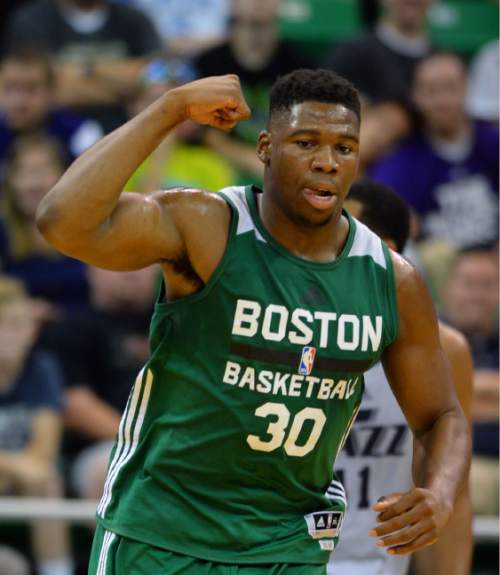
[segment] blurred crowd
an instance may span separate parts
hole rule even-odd
[[[237,73],[253,116],[229,134],[188,123],[179,126],[134,174],[126,189],[143,192],[177,186],[203,188],[212,191],[234,184],[261,183],[263,170],[254,150],[255,139],[264,126],[269,88],[277,77],[300,67],[329,67],[351,80],[362,93],[361,174],[392,186],[412,207],[412,241],[406,256],[421,270],[430,287],[442,319],[466,334],[475,360],[474,429],[474,458],[471,476],[472,496],[476,514],[492,515],[498,513],[499,281],[498,275],[499,67],[498,38],[471,52],[453,53],[430,37],[428,21],[439,0],[359,0],[360,30],[354,38],[332,38],[329,48],[319,53],[281,36],[280,19],[289,0],[20,0],[1,3],[0,67],[0,494],[43,497],[60,496],[96,499],[100,497],[111,445],[131,386],[148,353],[148,327],[159,279],[158,268],[119,273],[92,268],[54,251],[42,238],[33,224],[38,202],[56,182],[70,162],[88,147],[146,107],[164,91],[198,77]],[[32,523],[29,561],[40,575],[68,575],[78,572],[67,525],[56,520]],[[0,548],[0,572],[5,575],[30,573],[27,561],[10,549]]]

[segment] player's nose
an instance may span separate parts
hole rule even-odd
[[[320,171],[325,173],[336,172],[338,168],[338,164],[335,153],[331,146],[327,145],[319,147],[313,158],[312,167],[314,171]]]

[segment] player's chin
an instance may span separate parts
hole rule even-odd
[[[309,209],[309,210],[303,212],[301,215],[303,223],[309,227],[313,227],[316,228],[328,225],[331,222],[335,215],[335,210],[333,209],[330,211]]]

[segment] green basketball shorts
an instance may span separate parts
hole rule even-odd
[[[115,534],[98,525],[95,533],[89,565],[89,575],[237,575],[326,575],[326,565],[266,564],[239,565],[210,562],[175,553]]]

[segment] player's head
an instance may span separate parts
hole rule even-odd
[[[443,289],[443,310],[445,315],[453,325],[465,333],[471,335],[489,335],[497,329],[497,322],[499,302],[499,269],[498,252],[488,246],[477,246],[460,251],[456,256]]]
[[[264,69],[270,62],[275,52],[279,42],[279,36],[278,15],[280,0],[233,0],[231,8],[230,31],[229,35],[234,57],[244,68],[256,71]]]
[[[34,301],[29,299],[21,282],[9,277],[2,277],[0,281],[0,361],[2,368],[0,375],[0,390],[4,392],[11,388],[16,381],[28,353],[35,341],[38,332],[39,324],[36,313],[36,305]]]
[[[63,173],[65,165],[63,153],[58,141],[49,136],[37,133],[23,135],[17,138],[9,153],[6,165],[5,186],[5,196],[6,204],[18,218],[32,222],[38,205],[46,193],[52,188]]]
[[[455,53],[441,52],[429,55],[419,62],[415,69],[414,74],[412,92],[412,99],[427,129],[444,135],[453,134],[461,127],[466,114],[467,73],[464,62]]]
[[[273,85],[270,93],[269,110],[269,121],[272,122],[273,117],[283,113],[289,114],[294,106],[306,102],[318,102],[342,105],[353,112],[360,122],[361,110],[359,95],[356,89],[349,81],[330,70],[318,69],[299,69],[279,78]]]
[[[158,275],[158,270],[156,266],[151,266],[132,271],[120,272],[87,266],[87,276],[90,287],[92,305],[97,309],[113,313],[139,314],[148,313],[153,305]]]
[[[44,120],[49,112],[53,95],[54,81],[54,73],[49,55],[26,48],[8,53],[2,60],[1,64],[2,102],[7,125],[13,130],[31,130],[38,127]]]
[[[423,31],[425,27],[428,11],[434,0],[382,0],[381,5],[383,9],[383,18],[388,21],[399,30],[409,33],[414,33],[419,31]]]
[[[368,179],[364,179],[355,182],[352,186],[345,204],[349,212],[385,241],[398,253],[402,253],[410,234],[410,212],[406,203],[390,187]]]
[[[358,93],[352,84],[332,71],[299,69],[278,79],[271,89],[268,128],[260,134],[257,149],[259,157],[265,165],[265,188],[289,219],[302,224],[313,226],[327,224],[334,216],[340,216],[342,203],[357,172],[359,150],[360,102]]]
[[[49,136],[37,133],[21,135],[16,139],[9,152],[5,168],[3,204],[5,230],[9,240],[9,246],[14,258],[22,259],[40,251],[53,252],[49,244],[37,245],[36,235],[33,234],[35,214],[39,203],[44,196],[56,183],[64,171],[65,166],[64,157],[59,142]]]

